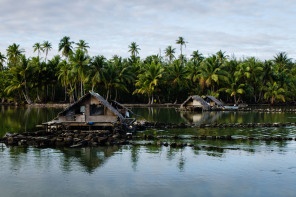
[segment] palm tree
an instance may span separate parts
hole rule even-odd
[[[47,59],[48,51],[52,49],[52,44],[48,41],[44,41],[42,45],[42,49],[45,50],[46,55],[45,60],[46,63]]]
[[[171,84],[174,90],[176,97],[174,104],[175,103],[176,105],[178,97],[178,96],[181,90],[187,87],[188,85],[187,74],[187,70],[183,64],[180,64],[178,60],[175,60],[173,64],[172,65],[168,67],[168,72],[167,70],[168,75],[168,79],[170,86]]]
[[[135,43],[137,42],[132,42],[129,46],[129,50],[130,48],[129,52],[131,52],[131,56],[137,56],[135,55],[139,54],[140,47],[139,49],[138,46],[140,46]]]
[[[40,43],[36,43],[33,45],[34,51],[35,53],[37,50],[38,54],[38,58],[40,55],[40,51],[44,52],[42,51],[44,51],[42,45]]]
[[[244,93],[245,93],[244,89],[243,89],[245,85],[246,84],[239,83],[239,79],[232,77],[228,78],[230,79],[229,84],[228,83],[227,87],[219,89],[220,92],[224,92],[228,93],[231,97],[234,97],[234,100],[235,104],[238,104],[240,100],[240,96]],[[238,95],[238,99],[237,97]]]
[[[100,56],[96,56],[91,59],[90,64],[90,75],[92,87],[92,91],[94,91],[95,85],[101,82],[102,81],[103,69],[108,65],[106,61],[106,58],[102,55]]]
[[[197,50],[195,51],[193,51],[192,55],[190,56],[192,56],[191,60],[194,61],[199,62],[203,61],[204,58],[202,54],[198,52],[200,51]]]
[[[175,56],[174,57],[175,50],[176,49],[171,47],[173,46],[168,46],[165,50],[165,56],[169,58],[169,62],[171,62]]]
[[[258,102],[259,94],[260,94],[260,90],[262,86],[262,75],[263,67],[262,62],[253,57],[250,57],[239,65],[238,71],[235,74],[236,77],[244,78],[247,82],[252,88],[253,90],[251,94],[254,98],[254,102]]]
[[[128,92],[128,88],[127,90],[125,83],[122,80],[122,75],[121,77],[123,71],[119,69],[115,63],[113,62],[109,62],[107,66],[103,68],[102,72],[101,79],[104,84],[107,91],[107,93],[106,100],[110,99],[111,95],[111,90],[114,88],[126,91],[127,92]]]
[[[68,56],[73,53],[72,48],[73,50],[72,44],[75,42],[70,41],[70,37],[66,36],[65,36],[60,40],[59,47],[59,51],[62,51],[62,55],[66,57],[66,58],[70,57]]]
[[[228,57],[229,56],[224,54],[227,52],[223,52],[220,50],[216,53],[217,57],[218,61],[219,61],[220,65],[224,63]]]
[[[287,68],[287,65],[288,67],[291,63],[291,58],[288,58],[288,56],[286,52],[281,52],[279,53],[275,56],[274,57],[273,62],[277,65],[279,66],[280,72]]]
[[[4,64],[6,59],[5,55],[0,52],[0,71],[3,71],[4,67]]]
[[[185,48],[186,46],[187,41],[186,43],[183,37],[179,37],[177,41],[176,39],[176,44],[180,44],[181,58],[182,56],[182,47],[184,44]],[[182,60],[183,62],[183,59]]]
[[[227,82],[228,80],[228,74],[224,69],[224,67],[220,66],[219,62],[216,55],[212,55],[212,56],[207,58],[203,63],[200,68],[200,73],[201,71],[200,78],[200,84],[202,88],[206,85],[208,87],[210,87],[212,92],[216,91],[215,90],[215,85],[220,85],[218,84],[222,81]]]
[[[87,51],[88,53],[87,48],[91,48],[87,45],[89,44],[87,43],[83,40],[79,40],[79,42],[75,44],[78,46],[75,48],[80,49],[87,53]]]
[[[10,69],[10,72],[12,76],[12,79],[10,79],[10,85],[4,90],[6,90],[8,94],[12,91],[16,90],[20,90],[28,104],[32,104],[32,102],[29,95],[28,88],[28,79],[30,79],[29,75],[32,73],[31,70],[29,63],[30,60],[25,57],[25,55],[21,55],[20,58],[20,62],[15,66]]]
[[[77,49],[75,53],[71,55],[70,56],[70,62],[73,66],[73,71],[77,73],[79,77],[81,85],[81,92],[80,96],[83,96],[83,85],[86,75],[85,77],[86,71],[86,67],[89,63],[89,58],[85,53],[85,52],[80,49]]]
[[[284,89],[279,87],[277,83],[275,81],[272,85],[269,81],[267,84],[267,87],[265,88],[266,92],[265,91],[264,98],[266,99],[270,99],[271,104],[275,104],[273,103],[277,100],[283,100],[281,101],[285,102],[285,98],[284,95],[285,91]]]
[[[24,50],[19,48],[21,46],[19,45],[18,45],[14,43],[12,45],[8,46],[7,53],[7,55],[10,67],[11,66],[16,66],[16,65],[20,58],[20,55],[24,52],[25,52]]]
[[[64,86],[65,93],[64,97],[65,97],[64,101],[68,100],[67,99],[67,92],[68,78],[68,74],[70,69],[70,65],[68,64],[66,60],[64,60],[58,64],[58,66],[59,68],[57,73],[55,74],[59,77],[58,78]]]
[[[157,89],[161,81],[164,70],[164,68],[162,68],[160,63],[156,64],[155,63],[155,62],[150,63],[152,64],[146,64],[143,69],[144,72],[143,73],[138,75],[138,80],[136,80],[136,84],[135,85],[139,87],[139,88],[135,90],[133,94],[139,93],[142,94],[147,94],[149,99],[148,105],[149,104],[153,104],[154,100],[153,94]]]
[[[41,101],[39,94],[39,90],[41,86],[42,88],[42,82],[45,81],[44,78],[45,77],[44,70],[44,63],[43,65],[40,61],[40,59],[37,55],[37,57],[33,57],[29,63],[29,66],[31,66],[33,71],[32,70],[34,77],[32,79],[33,83],[36,88],[37,97],[37,101]]]

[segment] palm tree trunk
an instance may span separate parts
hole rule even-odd
[[[109,88],[108,86],[106,99],[108,102],[109,96]]]
[[[25,79],[24,83],[25,87],[25,91],[26,97],[25,97],[27,102],[29,105],[33,103],[32,102],[29,96],[26,82],[26,76],[23,78]]]
[[[64,85],[65,89],[65,100],[63,101],[66,101],[67,97],[67,88],[66,81]]]
[[[52,86],[52,96],[51,100],[54,101],[55,97],[55,87],[53,83]]]
[[[41,100],[39,96],[39,87],[37,85],[37,101],[40,102]]]
[[[115,101],[117,101],[118,91],[116,88],[115,92],[116,90],[115,95]]]
[[[80,94],[81,98],[83,94],[83,86],[82,77],[81,80],[81,96]]]

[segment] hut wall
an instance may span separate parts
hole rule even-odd
[[[191,101],[188,102],[184,105],[189,106],[193,106],[193,102]]]
[[[87,122],[113,122],[117,120],[117,116],[103,115],[100,115],[96,116],[88,116],[87,118]]]
[[[202,105],[199,101],[195,100],[193,100],[193,105],[196,106],[202,106]]]

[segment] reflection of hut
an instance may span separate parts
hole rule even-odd
[[[131,124],[132,122],[130,118],[128,118],[129,114],[127,109],[118,103],[116,102],[108,103],[103,97],[98,94],[93,92],[89,92],[82,97],[77,101],[58,114],[57,120],[52,122],[44,123],[49,125],[52,124],[60,124],[68,126],[112,126],[116,123],[123,124]]]
[[[205,101],[209,104],[211,108],[217,108],[215,109],[219,108],[218,109],[224,108],[224,104],[213,96],[206,96]]]
[[[191,110],[191,111],[200,110],[210,110],[210,105],[206,102],[199,96],[197,95],[193,95],[195,96],[189,96],[187,100],[180,106],[180,109]]]

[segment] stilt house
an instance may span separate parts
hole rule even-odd
[[[112,126],[115,124],[121,124],[130,125],[136,120],[129,118],[129,110],[120,104],[114,101],[110,103],[97,93],[89,92],[82,97],[77,101],[58,114],[57,118],[54,122],[55,124],[59,124],[71,126]]]

